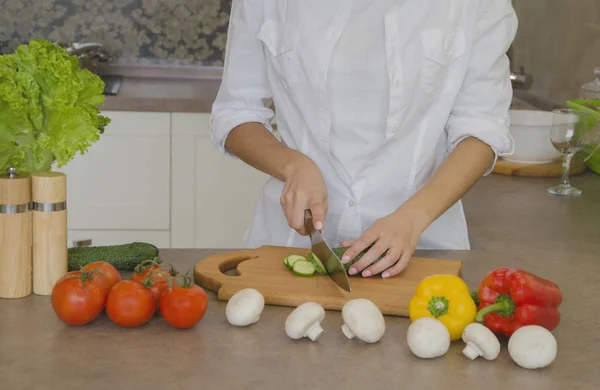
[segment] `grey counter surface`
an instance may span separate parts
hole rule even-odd
[[[171,112],[202,113],[210,113],[222,79],[223,67],[145,66],[122,66],[114,65],[102,70],[102,74],[123,76],[120,88],[117,94],[105,96],[105,103],[102,109],[109,111]],[[536,109],[551,110],[555,107],[547,101],[524,90],[515,89],[511,109]]]
[[[221,80],[215,79],[156,78],[139,77],[124,77],[121,86],[117,95],[105,95],[105,103],[102,109],[109,111],[169,112],[198,113],[207,113],[211,112],[213,102],[217,94]]]
[[[284,333],[284,322],[292,308],[267,306],[259,322],[248,328],[234,328],[225,321],[225,302],[219,302],[211,292],[209,307],[203,320],[192,330],[174,330],[158,317],[139,329],[124,329],[114,325],[104,314],[86,327],[71,328],[58,321],[52,310],[49,297],[32,296],[16,300],[0,300],[0,388],[8,390],[85,389],[89,390],[122,389],[170,390],[195,389],[366,389],[372,386],[378,389],[478,389],[495,390],[518,389],[597,389],[600,384],[600,320],[595,299],[600,291],[600,240],[597,232],[600,221],[600,176],[590,173],[572,179],[585,192],[581,198],[559,198],[546,195],[546,188],[558,179],[514,178],[492,175],[481,180],[465,198],[465,208],[470,227],[473,250],[464,252],[420,251],[416,254],[464,260],[463,278],[473,288],[490,269],[503,266],[521,267],[557,282],[565,294],[561,323],[554,333],[558,342],[558,356],[552,365],[543,370],[529,371],[516,366],[510,359],[503,338],[501,354],[496,361],[468,360],[461,353],[462,341],[454,342],[446,356],[433,360],[421,360],[411,355],[406,343],[406,333],[409,322],[407,318],[386,317],[386,333],[379,343],[370,345],[345,338],[340,329],[342,319],[340,312],[328,311],[323,325],[325,332],[317,342],[289,340]],[[182,271],[193,268],[195,263],[219,250],[170,249],[161,251],[161,256]]]

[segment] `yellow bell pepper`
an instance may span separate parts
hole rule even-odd
[[[470,294],[469,288],[466,284],[460,277],[452,275],[433,275],[422,280],[417,287],[415,296],[411,300],[409,306],[409,315],[412,322],[423,317],[428,317],[435,318],[444,324],[450,333],[451,342],[461,339],[463,330],[471,323],[474,322],[477,312],[477,308]]]

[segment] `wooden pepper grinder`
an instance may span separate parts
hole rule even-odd
[[[51,295],[54,284],[68,271],[67,258],[67,218],[66,195],[66,174],[58,172],[40,172],[31,175],[32,185],[32,209],[33,231],[33,292],[38,295]]]
[[[32,260],[31,213],[30,209],[31,193],[31,182],[29,176],[17,176],[15,168],[10,168],[7,175],[0,176],[0,298],[22,298],[30,295],[32,291]]]

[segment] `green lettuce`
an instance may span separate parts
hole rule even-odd
[[[58,167],[62,167],[78,153],[85,154],[90,146],[99,139],[110,119],[100,114],[100,108],[104,103],[104,83],[101,78],[86,69],[80,69],[77,57],[71,56],[61,46],[45,40],[31,40],[28,45],[20,45],[14,53],[0,56],[0,174],[5,173],[9,167],[15,167],[19,173],[27,173],[51,170],[51,166],[55,161]]]

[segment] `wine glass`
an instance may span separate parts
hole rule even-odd
[[[557,109],[553,111],[553,124],[551,129],[550,138],[553,145],[562,155],[562,175],[560,184],[548,189],[549,193],[554,195],[569,196],[578,196],[582,194],[581,190],[570,185],[569,175],[571,166],[571,162],[574,155],[584,148],[586,141],[586,134],[590,132],[594,126],[595,120],[592,116],[584,111],[573,109]]]

